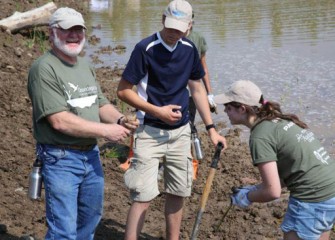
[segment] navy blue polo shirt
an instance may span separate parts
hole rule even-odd
[[[136,45],[132,53],[124,71],[122,77],[132,84],[137,86],[138,95],[144,100],[156,106],[163,106],[173,104],[182,106],[181,110],[182,114],[182,119],[174,125],[170,125],[142,111],[138,111],[137,116],[141,124],[149,125],[155,127],[165,129],[175,129],[189,122],[188,106],[189,100],[189,94],[187,88],[188,80],[200,80],[205,74],[198,55],[197,49],[191,41],[185,38],[180,39],[173,49],[164,43],[158,32],[142,40]]]

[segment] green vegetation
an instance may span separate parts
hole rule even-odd
[[[115,146],[113,143],[113,146],[105,150],[104,155],[103,153],[104,157],[109,158],[116,158],[120,160],[125,159],[127,158],[128,152],[129,150],[127,146],[123,145],[119,145],[115,144]]]
[[[48,45],[47,36],[46,36],[44,31],[36,30],[38,29],[34,28],[33,29],[28,31],[28,38],[29,38],[26,43],[28,48],[33,48],[36,43],[38,47],[39,46],[41,52],[43,53],[48,49]]]
[[[124,103],[126,102],[120,101],[120,106],[121,110],[120,108],[121,112],[122,113],[124,114],[126,111],[126,105],[128,104]]]

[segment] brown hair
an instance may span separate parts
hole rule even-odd
[[[279,103],[271,101],[265,101],[262,95],[259,103],[263,104],[259,107],[255,106],[251,106],[245,105],[246,109],[247,109],[248,113],[254,114],[258,117],[258,121],[257,122],[253,127],[254,127],[261,122],[265,120],[272,120],[278,118],[294,122],[295,124],[304,129],[308,128],[308,125],[299,119],[297,115],[293,114],[282,113]]]

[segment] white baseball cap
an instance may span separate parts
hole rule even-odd
[[[50,19],[49,24],[51,27],[59,27],[63,29],[68,29],[74,26],[81,26],[86,29],[85,22],[82,16],[82,14],[71,8],[65,7],[61,8],[58,8],[52,15]]]
[[[170,2],[168,6],[164,12],[165,17],[166,16],[165,20],[164,25],[166,28],[170,28],[178,30],[184,33],[188,30],[190,23],[192,20],[192,6],[187,1],[183,0],[175,0]]]
[[[261,106],[260,100],[261,100],[262,93],[258,86],[257,86],[252,82],[248,80],[240,80],[235,82],[228,88],[228,92],[221,94],[217,95],[214,97],[214,101],[218,104],[225,104],[231,102],[236,102],[244,104],[251,106]]]

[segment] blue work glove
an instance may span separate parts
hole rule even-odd
[[[249,201],[248,196],[247,196],[250,191],[253,191],[257,189],[257,185],[247,185],[249,186],[245,186],[237,188],[233,188],[233,195],[231,196],[232,204],[242,208],[245,208],[251,205],[253,203]]]

